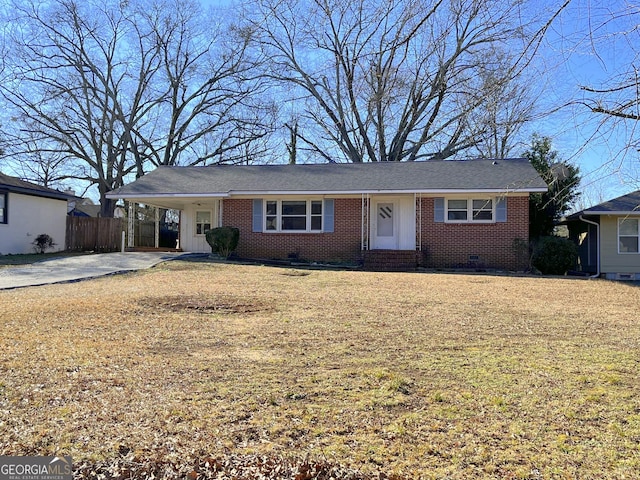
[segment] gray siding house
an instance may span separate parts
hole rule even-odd
[[[569,228],[570,236],[579,246],[581,269],[595,276],[603,276],[608,279],[621,280],[640,280],[640,191],[636,191],[602,203],[576,213],[567,218],[566,222]]]

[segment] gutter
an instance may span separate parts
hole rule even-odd
[[[608,211],[597,211],[593,210],[595,211],[589,211],[588,214],[591,215],[617,215],[632,216],[636,216],[640,215],[640,211],[636,210],[622,210],[616,211],[612,210]]]
[[[230,196],[228,193],[167,193],[149,194],[145,193],[141,194],[129,193],[122,194],[115,192],[106,193],[106,198],[111,199],[125,199],[129,198],[140,199],[146,199],[161,198],[165,199],[186,198],[226,198]]]
[[[389,195],[396,194],[411,195],[415,194],[432,195],[448,195],[463,194],[467,195],[478,194],[490,194],[503,195],[515,193],[540,193],[547,192],[549,189],[535,188],[516,189],[508,188],[480,188],[476,189],[460,188],[434,188],[428,189],[420,188],[398,189],[381,189],[370,188],[366,189],[344,190],[233,190],[229,190],[229,196],[236,196],[297,195],[301,196],[308,195],[330,195],[334,196],[345,195]]]
[[[545,193],[547,189],[538,188],[510,189],[489,188],[487,189],[410,189],[406,190],[398,189],[388,189],[328,190],[231,190],[227,192],[211,193],[137,193],[124,193],[112,192],[107,194],[106,198],[112,199],[131,198],[137,199],[154,198],[227,198],[235,196],[254,197],[291,195],[303,196],[322,195],[338,196],[343,195],[358,195],[367,194],[371,195],[412,194],[437,195],[476,194],[489,194],[504,195],[522,193]]]
[[[599,278],[601,274],[600,269],[600,247],[601,249],[600,240],[600,225],[594,221],[585,219],[583,215],[579,215],[579,219],[584,222],[596,226],[597,238],[597,273],[593,275],[589,278]]]

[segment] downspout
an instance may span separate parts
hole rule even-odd
[[[600,225],[596,222],[589,220],[585,219],[583,215],[579,215],[579,219],[584,222],[595,226],[597,235],[597,270],[596,274],[593,275],[589,278],[599,278],[601,273],[600,270],[600,247],[601,249],[600,240]]]

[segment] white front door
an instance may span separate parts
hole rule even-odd
[[[373,232],[373,249],[398,249],[398,214],[396,202],[375,202],[375,219],[372,226]]]

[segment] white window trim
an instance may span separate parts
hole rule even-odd
[[[198,223],[197,219],[198,217],[198,213],[202,212],[209,213],[209,221],[210,229],[214,228],[213,219],[213,213],[211,209],[196,209],[194,215],[194,226],[193,224],[194,232],[194,236],[197,237],[204,237],[205,235],[204,230],[203,233],[197,233],[198,227]]]
[[[640,255],[640,218],[634,217],[625,217],[617,219],[617,238],[616,236],[618,254],[623,255]],[[637,233],[638,241],[638,252],[627,252],[621,251],[620,246],[620,236],[621,238],[620,229],[620,223],[625,220],[638,220],[638,229]],[[621,235],[627,237],[634,237],[634,235]]]
[[[489,224],[496,223],[496,198],[492,197],[470,196],[465,197],[445,197],[444,202],[445,202],[444,221],[445,223],[458,224]],[[473,220],[473,200],[491,201],[492,205],[492,220]],[[465,200],[467,203],[467,220],[449,220],[449,200]],[[452,210],[458,210],[457,208]]]
[[[263,233],[281,233],[292,234],[309,233],[313,234],[318,233],[323,233],[325,225],[324,224],[325,207],[323,198],[319,197],[306,198],[267,198],[263,200],[263,225],[262,229]],[[306,222],[307,228],[304,230],[285,230],[281,229],[282,221],[282,201],[306,201]],[[276,221],[277,229],[267,229],[267,217],[272,217],[275,215],[267,215],[267,204],[270,202],[276,202]],[[321,229],[317,230],[311,230],[311,220],[312,216],[319,216],[321,220]],[[318,215],[311,215],[313,201],[321,202],[321,213]]]

